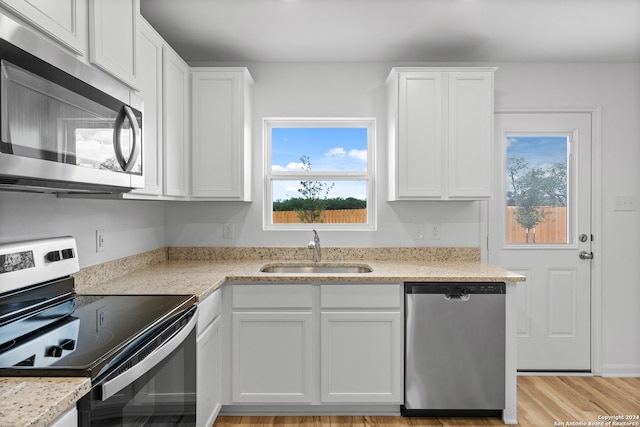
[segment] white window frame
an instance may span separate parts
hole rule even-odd
[[[263,169],[264,173],[263,230],[344,230],[359,231],[376,229],[375,152],[376,139],[375,134],[376,125],[375,118],[263,118]],[[272,171],[272,128],[295,128],[341,128],[367,128],[367,171]],[[316,223],[310,224],[273,224],[273,217],[272,182],[281,180],[300,180],[367,181],[367,219],[367,223],[333,224]]]

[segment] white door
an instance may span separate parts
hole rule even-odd
[[[495,115],[496,164],[495,197],[489,202],[488,215],[488,261],[526,276],[527,280],[517,286],[518,312],[517,334],[518,350],[518,371],[589,371],[591,367],[591,246],[592,242],[591,225],[591,115],[587,113],[500,113]]]

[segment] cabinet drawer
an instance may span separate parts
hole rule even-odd
[[[401,292],[401,284],[323,284],[321,287],[321,308],[400,308],[402,303]]]
[[[198,304],[198,314],[197,335],[199,336],[213,321],[217,317],[221,314],[221,290],[217,289],[214,293]]]
[[[312,286],[309,284],[281,284],[273,285],[269,284],[247,285],[234,284],[233,289],[232,308],[237,309],[274,308],[312,308]]]

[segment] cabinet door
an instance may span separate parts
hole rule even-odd
[[[139,28],[139,40],[137,60],[140,79],[139,80],[140,95],[144,101],[143,124],[143,161],[145,185],[144,189],[135,190],[130,194],[162,195],[163,164],[162,125],[162,57],[163,40],[145,20],[140,17]]]
[[[234,402],[287,403],[312,402],[312,312],[233,312],[232,349],[233,359],[232,384]]]
[[[208,427],[212,426],[221,408],[220,393],[220,384],[221,362],[220,353],[221,349],[220,336],[220,316],[213,322],[197,337],[197,398],[196,427]]]
[[[136,62],[137,48],[137,25],[140,8],[139,0],[90,0],[89,9],[90,58],[91,62],[135,89],[137,83],[136,76],[137,66]]]
[[[397,150],[397,194],[399,199],[426,198],[436,198],[442,196],[442,168],[443,112],[443,73],[437,72],[406,72],[399,75],[397,134],[398,141]]]
[[[402,374],[403,370],[403,360],[402,325],[400,312],[322,312],[321,317],[321,402],[360,403],[372,402],[401,403],[403,399]]]
[[[246,69],[210,69],[206,71],[192,72],[192,196],[217,199],[247,201],[251,199],[248,185],[250,181],[250,165],[245,168],[246,160],[250,153],[250,89],[252,81]]]
[[[491,178],[493,127],[493,72],[450,72],[449,76],[448,141],[448,193],[450,198],[469,198],[474,199],[489,198],[491,194]]]
[[[163,110],[164,162],[164,194],[170,196],[187,197],[189,193],[188,164],[189,157],[188,132],[188,66],[173,50],[166,46],[163,49]]]
[[[15,13],[52,38],[78,54],[83,55],[87,53],[87,32],[88,28],[87,17],[87,0],[59,0],[55,1],[47,0],[0,0],[0,5],[4,6]]]

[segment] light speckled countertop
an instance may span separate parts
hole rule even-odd
[[[300,264],[300,261],[268,261],[247,260],[243,261],[170,261],[143,268],[126,275],[101,282],[85,281],[78,277],[76,285],[79,294],[195,294],[199,300],[203,300],[226,282],[258,281],[267,282],[292,282],[325,281],[350,283],[365,282],[398,282],[411,281],[434,282],[455,281],[468,282],[477,281],[500,282],[504,281],[513,282],[525,280],[522,276],[485,263],[466,261],[437,261],[433,262],[360,260],[356,261],[330,262],[330,264],[359,265],[365,264],[371,267],[372,271],[368,273],[305,273],[264,273],[259,270],[266,264]],[[315,264],[321,266],[327,263],[322,262]]]
[[[40,427],[46,426],[71,407],[83,396],[91,390],[90,378],[0,378],[0,426]]]
[[[266,282],[322,282],[393,282],[416,281],[429,282],[460,281],[517,282],[525,280],[524,276],[490,265],[479,262],[480,253],[478,248],[323,248],[323,264],[368,265],[373,269],[370,273],[288,274],[263,273],[259,270],[266,264],[294,264],[309,263],[309,250],[297,248],[162,248],[155,250],[83,269],[75,275],[77,294],[193,294],[201,301],[227,282],[259,281]],[[74,404],[90,390],[90,380],[83,378],[0,378],[0,426],[45,426]]]

